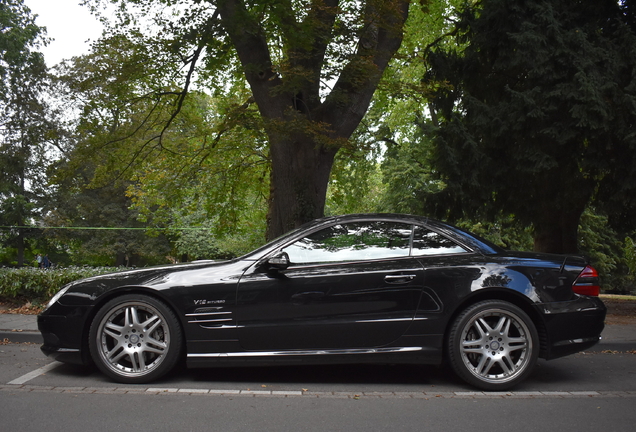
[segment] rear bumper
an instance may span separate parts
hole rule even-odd
[[[595,345],[600,340],[604,325],[606,313],[606,307],[600,299],[596,297],[579,296],[572,301],[537,304],[537,307],[543,318],[546,331],[542,341],[541,357],[549,360],[576,353],[587,349]]]

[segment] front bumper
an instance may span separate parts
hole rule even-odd
[[[74,364],[85,365],[90,364],[90,355],[88,351],[87,335],[88,330],[86,326],[91,307],[68,307],[57,304],[39,315],[37,321],[39,330],[42,334],[43,340],[43,344],[40,349],[44,354],[58,361]]]
[[[536,305],[544,320],[545,333],[541,335],[542,339],[541,357],[549,360],[580,352],[593,346],[600,340],[604,325],[606,313],[606,308],[602,301],[596,297],[577,296],[573,301],[546,303]]]

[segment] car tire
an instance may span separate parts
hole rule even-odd
[[[129,294],[112,299],[99,310],[92,322],[89,335],[89,346],[93,361],[101,371],[116,382],[130,384],[148,383],[159,378],[171,370],[180,358],[183,342],[180,326],[176,317],[170,308],[163,302],[147,295]]]
[[[520,308],[509,302],[496,300],[489,300],[474,304],[458,315],[450,329],[447,341],[448,359],[455,373],[466,382],[482,390],[495,391],[503,391],[511,388],[527,378],[532,371],[537,361],[539,350],[539,341],[536,327],[528,315]]]

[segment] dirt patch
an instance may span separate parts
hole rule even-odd
[[[608,310],[608,314],[620,316],[636,316],[636,301],[607,298],[603,297],[602,300],[606,306]]]
[[[636,325],[636,301],[603,296],[602,299],[606,306],[608,311],[607,313],[606,324],[613,325],[611,324],[626,325]]]
[[[630,316],[625,316],[609,315],[609,313],[606,317],[605,324],[608,325],[631,325],[636,326],[636,317]]]
[[[39,304],[35,305],[30,302],[24,302],[8,301],[0,300],[0,314],[14,314],[37,315],[43,310],[44,306]]]

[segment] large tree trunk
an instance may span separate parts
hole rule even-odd
[[[271,239],[299,226],[308,221],[323,216],[328,183],[337,148],[325,148],[307,137],[303,139],[296,139],[289,137],[270,140],[270,150],[272,167],[271,172],[267,238]]]
[[[537,190],[532,194],[535,198],[536,210],[533,218],[534,224],[534,251],[541,252],[563,254],[575,254],[579,252],[578,243],[578,229],[581,216],[589,201],[590,195],[592,190],[588,179],[584,178],[575,166],[569,170],[558,168],[544,174]]]
[[[554,211],[535,223],[534,232],[534,250],[538,252],[565,254],[575,254],[579,252],[578,247],[578,227],[583,210],[570,210]]]

